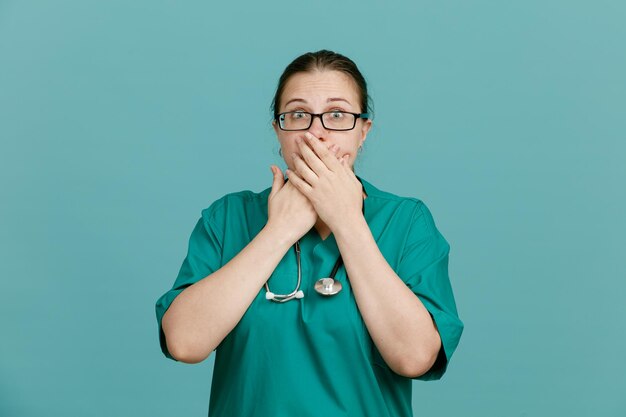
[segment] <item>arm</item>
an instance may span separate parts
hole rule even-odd
[[[303,141],[298,142],[303,158],[295,158],[296,171],[288,171],[289,178],[300,191],[311,201],[320,217],[333,231],[346,268],[357,304],[372,338],[386,365],[400,375],[427,380],[441,378],[452,354],[457,347],[464,325],[459,319],[447,273],[447,253],[450,247],[436,229],[431,215],[425,206],[421,207],[421,220],[409,229],[408,251],[398,267],[402,280],[389,265],[377,245],[361,212],[362,187],[345,158],[338,160],[329,156],[328,152],[318,139],[306,131]],[[422,253],[426,248],[429,252],[426,257]],[[436,369],[439,358],[443,359]]]
[[[431,316],[420,300],[406,285],[389,265],[381,253],[364,218],[355,217],[334,231],[335,237],[346,268],[357,304],[372,339],[385,361],[393,371],[400,375],[412,378],[425,374],[434,364],[441,346],[441,338]]]
[[[161,323],[168,350],[172,357],[182,362],[193,363],[201,362],[209,356],[212,352],[239,322],[252,302],[291,246],[315,224],[317,215],[311,203],[289,182],[285,183],[282,171],[277,166],[272,166],[273,180],[271,192],[268,197],[268,220],[266,225],[252,241],[229,262],[214,272],[184,289],[174,300],[164,314]]]
[[[211,208],[204,211],[190,238],[189,250],[173,288],[156,302],[157,318],[161,317],[160,324],[160,345],[166,355],[182,362],[197,363],[208,357],[239,322],[252,302],[291,246],[315,224],[317,216],[310,202],[289,182],[285,182],[282,172],[278,167],[272,165],[273,180],[272,189],[268,197],[268,219],[265,226],[250,243],[225,265],[221,264],[223,233],[210,219],[212,211],[223,210],[221,199],[212,204]],[[228,221],[222,216],[222,221]]]
[[[242,251],[221,268],[182,291],[174,300],[164,315],[162,321],[163,331],[166,337],[168,350],[177,360],[188,363],[198,363],[207,358],[236,325],[292,244],[291,240],[266,225]]]

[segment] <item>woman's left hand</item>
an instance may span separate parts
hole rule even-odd
[[[333,232],[342,224],[357,216],[362,216],[363,193],[361,184],[348,164],[346,156],[337,159],[333,153],[314,136],[307,131],[301,141],[297,140],[302,158],[296,154],[294,161],[295,172],[288,169],[287,174],[289,179],[310,201],[321,219]]]

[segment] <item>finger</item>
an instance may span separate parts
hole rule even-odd
[[[350,156],[349,154],[345,154],[345,155],[341,157],[341,164],[344,168],[346,172],[350,174],[350,176],[354,176],[354,171],[352,167],[351,166],[350,160]]]
[[[302,160],[307,164],[317,177],[324,175],[329,170],[325,164],[316,153],[312,150],[311,145],[309,145],[304,137],[296,138],[297,145],[299,149]],[[320,145],[329,155],[331,151],[322,144]]]
[[[327,145],[326,148],[327,148],[329,152],[334,153],[332,154],[336,153],[335,145],[333,144],[329,144],[331,145]]]
[[[270,196],[272,196],[282,189],[282,188],[284,184],[284,178],[282,172],[280,168],[273,165],[270,168],[273,174],[273,179],[272,188],[270,192]]]
[[[290,182],[303,194],[308,197],[312,190],[312,187],[305,181],[295,172],[289,169],[285,169],[287,174]]]
[[[296,140],[303,156],[295,156],[296,154],[292,155],[294,162],[294,168],[298,173],[300,177],[307,181],[310,185],[314,185],[316,181],[323,172],[328,170],[326,166],[306,143],[305,144],[301,137],[296,139]],[[336,144],[332,144],[326,146],[331,158],[334,157],[338,162],[340,158],[337,156],[340,149]],[[311,168],[311,166],[317,166],[317,171]],[[304,159],[304,155],[308,155],[308,160]],[[320,143],[321,147],[325,145]]]
[[[338,155],[340,148],[335,144],[330,144],[326,146],[326,147],[331,154],[332,155],[338,160],[340,160],[340,156],[339,158]],[[307,152],[311,157],[315,159],[319,159],[319,158],[311,148],[311,147],[306,145],[306,143],[302,143],[301,151]],[[302,138],[295,139],[299,145],[300,146],[302,139]]]
[[[330,151],[314,136],[308,132],[305,132],[304,136],[305,140],[304,141],[317,157],[314,159],[319,159],[323,163],[325,168],[334,171],[339,168],[339,162],[337,158],[332,155]],[[310,153],[305,154],[304,152],[302,153],[308,163],[307,154],[310,158],[313,155]],[[319,163],[317,163],[316,166],[312,166],[313,169],[319,168]],[[307,151],[304,148],[303,151]]]
[[[318,176],[305,162],[300,156],[295,153],[293,155],[294,168],[297,172],[298,175],[302,178],[308,183],[312,185],[318,180]]]

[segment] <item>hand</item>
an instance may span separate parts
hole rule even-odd
[[[279,167],[273,166],[271,168],[274,176],[273,180],[272,189],[268,198],[268,219],[267,226],[274,230],[282,236],[290,236],[290,240],[296,241],[310,230],[316,222],[317,218],[317,214],[312,205],[304,195],[294,187],[291,181],[284,181],[283,174]]]
[[[363,193],[361,184],[343,157],[339,160],[314,136],[306,132],[303,139],[298,142],[302,158],[296,154],[294,161],[295,172],[287,169],[287,174],[290,182],[308,199],[319,216],[332,231],[337,230],[341,223],[356,216],[362,216]]]
[[[272,165],[271,169],[274,175],[273,180],[272,189],[268,197],[268,220],[267,224],[270,228],[275,230],[282,236],[289,236],[294,243],[305,234],[315,225],[318,215],[308,198],[303,195],[294,185],[291,181],[285,181],[281,170],[279,167]],[[336,149],[335,154],[334,158],[336,158]]]

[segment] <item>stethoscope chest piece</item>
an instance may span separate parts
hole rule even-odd
[[[332,278],[321,278],[316,282],[314,287],[316,291],[320,294],[325,296],[329,296],[334,295],[341,291],[343,285],[338,281],[337,281]]]

